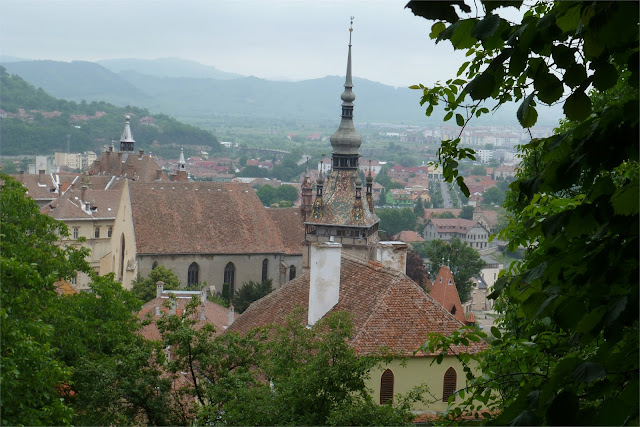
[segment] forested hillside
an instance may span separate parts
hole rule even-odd
[[[48,154],[58,151],[67,151],[67,135],[70,135],[70,150],[74,152],[90,150],[101,150],[104,145],[110,144],[112,140],[119,140],[124,124],[124,115],[128,113],[132,116],[131,126],[137,148],[148,149],[153,148],[155,152],[175,151],[180,145],[206,147],[210,151],[219,150],[219,143],[213,134],[190,125],[183,124],[163,114],[151,115],[147,109],[136,107],[118,107],[105,102],[75,102],[58,99],[24,81],[20,76],[7,74],[5,68],[0,67],[2,94],[0,101],[0,109],[4,110],[2,122],[2,155],[37,154]],[[140,119],[147,117],[141,124]]]

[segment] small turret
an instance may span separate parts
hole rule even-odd
[[[313,196],[312,192],[313,188],[312,186],[308,164],[308,159],[307,164],[305,175],[303,181],[301,185],[301,213],[304,221],[306,221],[308,216],[311,211],[312,206],[313,202]]]
[[[135,142],[132,136],[130,125],[130,116],[128,113],[125,117],[125,127],[120,140],[120,151],[129,153],[134,151],[134,144]]]

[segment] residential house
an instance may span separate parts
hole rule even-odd
[[[474,249],[482,249],[488,247],[489,231],[481,224],[477,221],[456,218],[450,219],[433,218],[428,220],[424,228],[423,235],[426,241],[439,240],[449,241],[455,238],[459,239]]]

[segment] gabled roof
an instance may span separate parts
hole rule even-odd
[[[430,293],[431,297],[435,300],[449,312],[453,314],[456,319],[463,323],[466,321],[465,315],[451,270],[446,266],[442,266],[437,275]]]
[[[444,219],[440,218],[432,218],[429,220],[435,227],[437,232],[444,233],[458,233],[465,234],[477,224],[478,224],[478,221],[456,218],[448,218]],[[481,227],[483,226],[479,224]]]
[[[143,182],[155,182],[156,180],[167,181],[167,177],[162,171],[160,166],[155,159],[148,155],[141,153],[125,153],[114,151],[104,151],[100,155],[89,168],[89,175],[125,176],[130,179],[134,179]]]
[[[413,356],[415,351],[424,343],[429,332],[439,332],[447,336],[464,325],[452,316],[405,274],[372,261],[368,261],[343,253],[341,262],[340,281],[340,293],[338,303],[328,312],[345,311],[351,315],[354,327],[354,334],[351,344],[358,354],[371,354],[384,347],[406,356]],[[293,312],[296,307],[301,307],[305,320],[308,312],[309,284],[309,270],[306,270],[297,278],[250,305],[248,309],[234,321],[227,330],[245,334],[254,328],[274,324],[284,324],[286,316]],[[473,343],[468,347],[455,348],[456,351],[477,352],[485,348],[485,344]]]
[[[115,219],[118,209],[121,196],[121,191],[116,189],[110,190],[102,190],[86,189],[85,196],[84,204],[82,200],[82,190],[74,186],[63,195],[42,209],[42,212],[50,216],[59,220],[88,219],[98,220],[103,219]],[[90,206],[85,203],[90,201]]]
[[[239,254],[286,253],[286,248],[281,236],[279,229],[258,198],[255,191],[248,184],[207,182],[163,182],[151,183],[129,182],[129,192],[137,252],[139,254]]]

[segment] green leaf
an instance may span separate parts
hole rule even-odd
[[[499,339],[501,338],[502,334],[499,329],[495,326],[492,326],[491,329],[490,329],[493,336]]]
[[[617,81],[618,77],[618,73],[616,68],[612,63],[604,62],[606,63],[596,64],[597,67],[594,73],[593,83],[595,88],[601,91],[607,90],[615,85]]]
[[[404,7],[411,9],[414,15],[423,17],[429,20],[443,20],[449,22],[456,22],[459,18],[454,7],[454,5],[458,6],[463,12],[470,13],[471,11],[470,7],[462,0],[455,0],[432,2],[428,2],[412,0]]]
[[[460,114],[456,114],[456,122],[458,126],[463,126],[465,121],[462,115]]]
[[[455,23],[447,28],[439,35],[438,40],[449,39],[454,49],[468,49],[474,46],[477,41],[474,37],[471,36],[471,32],[477,19],[466,19]]]
[[[447,121],[453,116],[453,112],[451,111],[449,111],[445,116],[443,120],[444,121],[446,122]]]
[[[638,194],[639,189],[638,182],[637,182],[618,188],[612,196],[610,200],[616,215],[638,215],[639,211]]]
[[[568,97],[564,104],[563,110],[568,119],[573,120],[580,121],[588,117],[591,112],[591,100],[585,93],[581,91],[577,91]]]
[[[534,107],[535,103],[533,100],[535,93],[532,93],[525,98],[522,102],[520,106],[517,111],[517,117],[522,127],[527,128],[532,127],[536,123],[537,119],[537,112]]]
[[[573,376],[577,381],[589,384],[590,383],[598,379],[602,378],[606,375],[606,371],[602,365],[598,363],[590,362],[584,362],[577,366],[573,373]]]
[[[576,87],[582,84],[587,78],[586,69],[582,64],[575,63],[568,68],[564,75],[563,80],[569,87]]]
[[[574,58],[575,51],[567,46],[562,44],[558,45],[551,46],[551,54],[555,64],[564,69],[567,69],[572,66],[575,62],[575,56]]]
[[[520,75],[524,70],[526,66],[528,57],[528,53],[527,52],[517,48],[515,48],[511,56],[509,63],[509,75],[516,77]]]
[[[471,36],[479,40],[484,40],[494,35],[494,34],[500,25],[501,19],[498,15],[492,14],[488,14],[481,20],[477,21],[471,33]]]
[[[577,3],[572,6],[562,13],[559,14],[556,18],[556,25],[564,32],[573,32],[577,29],[580,22],[581,16],[581,3]]]
[[[562,96],[563,90],[563,86],[560,80],[554,75],[550,73],[544,73],[535,77],[534,86],[538,91],[538,99],[547,104],[551,104],[556,101]]]
[[[472,81],[468,83],[464,90],[464,92],[469,94],[473,100],[479,100],[488,98],[494,90],[496,86],[496,82],[493,74],[488,69],[486,71],[479,75],[475,77]]]
[[[446,29],[446,25],[442,22],[438,22],[434,23],[431,29],[431,34],[430,32],[429,36],[431,39],[435,39]]]
[[[482,3],[487,13],[489,13],[496,9],[504,7],[514,7],[519,9],[524,1],[518,0],[497,0],[495,1],[484,2]]]
[[[555,397],[547,409],[546,415],[547,421],[549,425],[575,425],[575,419],[579,411],[579,404],[577,396],[573,393],[569,391],[562,391]]]

